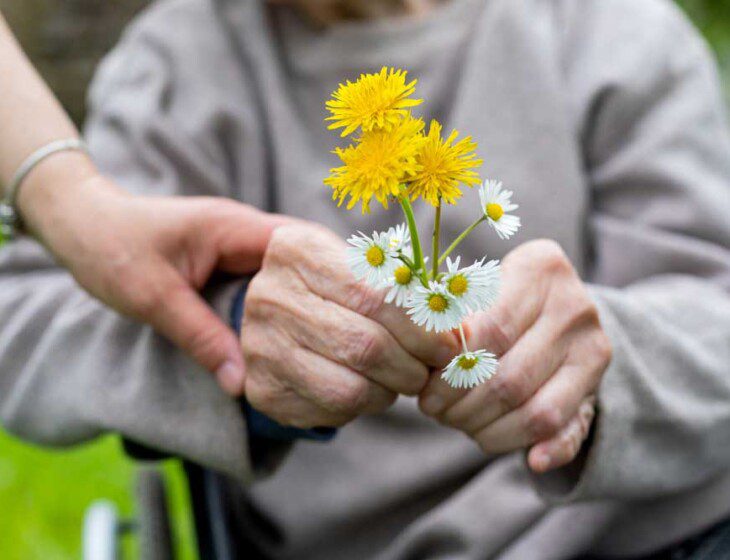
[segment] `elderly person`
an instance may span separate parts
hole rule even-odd
[[[223,317],[244,315],[242,333],[248,403],[278,422],[302,428],[345,425],[331,442],[282,444],[250,429],[234,403],[186,357],[145,328],[117,316],[85,296],[31,242],[20,242],[2,255],[0,412],[6,425],[28,439],[55,444],[72,443],[109,430],[222,470],[249,486],[249,498],[281,531],[253,531],[249,538],[274,558],[506,558],[639,557],[681,547],[683,552],[715,535],[730,514],[730,148],[715,70],[703,43],[674,6],[663,0],[450,1],[431,2],[168,0],[153,6],[131,29],[103,65],[91,92],[92,115],[86,134],[99,167],[128,189],[141,194],[221,196],[304,220],[274,230],[259,272],[247,288],[230,276],[208,286],[206,296]],[[489,171],[518,193],[524,229],[505,246],[473,235],[462,247],[465,258],[504,253],[505,289],[494,309],[469,320],[471,340],[503,356],[496,379],[468,393],[452,391],[429,372],[455,353],[449,336],[427,336],[354,280],[345,265],[341,238],[354,230],[393,224],[398,215],[380,212],[364,218],[336,210],[322,181],[331,165],[332,134],[325,131],[323,101],[341,80],[386,65],[405,67],[417,78],[431,115],[475,136]],[[442,228],[451,236],[470,222],[470,210],[463,204],[446,212]]]

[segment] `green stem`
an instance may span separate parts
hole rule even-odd
[[[441,201],[440,196],[438,199],[438,204],[435,209],[434,227],[432,237],[432,278],[435,279],[438,273],[439,267],[439,239],[440,235]]]
[[[443,252],[438,261],[438,265],[441,265],[449,254],[477,227],[480,223],[486,220],[486,217],[483,215],[473,223],[461,233],[447,249]]]
[[[413,262],[405,255],[401,253],[400,252],[397,258],[403,262],[411,271],[415,273],[417,272],[417,268],[414,262]]]
[[[460,323],[459,328],[459,332],[463,350],[465,354],[466,353],[468,352],[468,349],[463,328],[463,327]]]
[[[401,194],[398,198],[404,213],[409,229],[413,251],[414,262],[419,269],[421,280],[424,286],[428,285],[427,273],[425,267],[424,257],[422,251],[414,214],[411,204],[404,186],[401,186]]]

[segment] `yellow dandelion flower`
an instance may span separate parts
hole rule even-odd
[[[441,137],[442,125],[436,121],[432,119],[428,133],[417,157],[420,170],[411,180],[409,187],[409,193],[413,199],[420,197],[434,206],[439,206],[439,199],[450,204],[455,204],[457,199],[461,197],[460,184],[465,184],[470,187],[479,183],[479,174],[472,170],[481,165],[483,160],[477,158],[474,152],[478,145],[468,136],[455,143],[458,132],[454,129],[445,141]]]
[[[409,98],[415,91],[417,80],[406,83],[407,71],[384,67],[376,74],[362,74],[355,83],[348,81],[340,85],[326,105],[331,114],[325,121],[333,121],[327,129],[345,128],[340,136],[345,137],[361,126],[363,133],[379,129],[389,130],[408,114],[408,109],[419,104],[423,101]]]
[[[352,145],[344,149],[336,148],[333,152],[338,155],[345,165],[331,169],[331,175],[324,182],[334,189],[333,198],[340,206],[349,195],[347,208],[350,209],[361,200],[363,213],[369,212],[369,203],[373,197],[387,209],[389,196],[398,196],[400,184],[418,172],[416,156],[424,140],[422,133],[425,123],[420,119],[415,119],[409,115],[389,130],[380,129],[365,133]]]

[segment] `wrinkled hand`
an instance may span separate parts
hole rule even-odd
[[[451,389],[435,372],[419,399],[422,410],[445,424],[463,431],[475,440],[486,453],[502,453],[531,446],[527,461],[533,470],[542,472],[568,464],[575,458],[588,434],[594,415],[594,394],[611,359],[610,343],[599,322],[597,311],[585,287],[560,247],[554,242],[541,240],[527,243],[512,251],[503,261],[502,292],[494,308],[469,318],[467,325],[469,348],[485,348],[501,356],[497,375],[488,382],[469,391]]]
[[[237,336],[198,294],[215,269],[234,274],[250,273],[258,269],[273,229],[289,219],[259,211],[249,206],[225,199],[196,197],[145,197],[129,195],[98,174],[93,173],[81,180],[64,185],[28,185],[23,191],[27,219],[34,232],[72,274],[84,289],[117,311],[151,325],[181,348],[208,370],[215,373],[222,386],[232,394],[241,394],[244,382],[244,362]]]
[[[252,280],[246,295],[244,321],[241,337],[247,369],[246,396],[252,406],[281,423],[301,428],[343,425],[360,414],[380,412],[392,404],[398,393],[414,395],[422,390],[428,380],[428,366],[443,366],[456,350],[456,339],[450,332],[445,335],[429,335],[411,323],[402,310],[384,303],[384,292],[375,290],[355,280],[347,266],[344,241],[319,225],[297,225],[279,227],[272,236],[261,270]]]

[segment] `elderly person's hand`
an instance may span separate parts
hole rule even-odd
[[[441,335],[429,334],[412,324],[402,310],[384,303],[384,293],[355,280],[347,265],[344,241],[319,225],[297,225],[279,227],[272,236],[261,271],[252,279],[246,295],[244,320],[241,337],[247,369],[246,396],[252,406],[282,424],[303,428],[343,425],[360,414],[380,412],[392,404],[398,394],[415,395],[422,390],[428,379],[428,366],[443,366],[458,348],[452,332]]]
[[[501,356],[497,375],[488,382],[469,391],[451,389],[435,372],[420,397],[421,410],[445,424],[461,430],[473,438],[486,453],[502,453],[532,446],[527,459],[532,470],[543,472],[567,464],[575,458],[589,432],[594,414],[594,394],[611,359],[611,345],[599,322],[598,313],[585,287],[560,247],[554,242],[541,240],[527,243],[512,251],[503,261],[502,292],[495,306],[489,311],[472,316],[466,324],[470,348],[486,348]]]
[[[254,272],[259,267],[271,233],[275,227],[290,220],[282,216],[267,214],[247,205],[220,198],[188,197],[143,197],[130,195],[96,172],[83,155],[67,152],[51,158],[35,171],[21,192],[20,204],[28,229],[49,248],[60,263],[67,268],[83,288],[117,311],[151,325],[216,375],[223,388],[237,396],[243,391],[244,363],[237,335],[206,303],[198,293],[216,269],[238,275]]]

